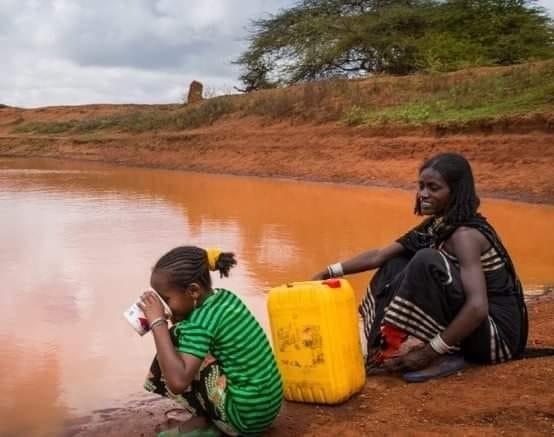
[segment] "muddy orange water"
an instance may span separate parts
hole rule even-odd
[[[0,269],[3,290],[0,294],[0,434],[35,435],[57,434],[68,420],[101,409],[117,407],[149,397],[141,391],[143,376],[155,350],[150,336],[140,337],[125,322],[121,314],[149,284],[150,267],[163,252],[179,244],[217,246],[236,252],[239,263],[229,279],[214,278],[215,285],[234,289],[247,303],[267,330],[265,294],[271,286],[294,280],[305,280],[328,264],[369,248],[388,243],[419,221],[412,214],[413,193],[350,186],[126,168],[72,162],[1,159],[0,164]],[[534,292],[554,283],[554,207],[484,199],[482,208],[503,237],[514,258],[526,287]],[[360,295],[369,276],[362,274],[351,279]]]

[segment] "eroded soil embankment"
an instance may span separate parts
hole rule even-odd
[[[554,130],[547,118],[541,118],[542,122],[513,120],[512,128],[508,128],[505,121],[496,126],[487,123],[482,130],[474,126],[469,132],[453,134],[430,128],[410,128],[390,127],[372,128],[348,127],[337,125],[295,125],[289,122],[268,125],[256,118],[243,118],[220,121],[209,127],[182,131],[159,131],[136,134],[101,132],[80,135],[72,134],[14,134],[4,110],[0,115],[5,122],[0,124],[0,156],[44,157],[101,161],[129,165],[245,175],[298,178],[311,180],[367,184],[405,188],[413,188],[417,170],[423,159],[440,152],[452,151],[464,154],[472,163],[479,190],[482,194],[536,202],[554,203]],[[48,111],[44,111],[40,114],[40,120],[47,119]],[[81,109],[78,115],[85,118],[88,109]],[[96,115],[100,109],[89,109]]]

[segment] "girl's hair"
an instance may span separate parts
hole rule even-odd
[[[192,283],[195,282],[202,286],[205,290],[210,290],[212,286],[207,251],[201,248],[193,246],[181,246],[173,249],[161,257],[154,266],[153,272],[162,271],[168,273],[168,280],[170,285],[176,288],[184,290]],[[228,252],[222,252],[218,257],[215,264],[216,270],[220,271],[220,277],[228,277],[230,269],[236,265],[236,261],[234,253]]]
[[[480,204],[480,200],[476,192],[474,179],[470,164],[462,155],[453,153],[445,153],[436,155],[423,163],[419,170],[419,174],[426,169],[432,169],[438,172],[446,182],[450,190],[449,196],[449,200],[445,214],[444,219],[447,224],[460,224],[470,219],[476,215]],[[416,195],[415,213],[421,216],[421,207],[419,197]]]

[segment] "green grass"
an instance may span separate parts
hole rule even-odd
[[[243,115],[257,115],[269,120],[290,119],[317,123],[321,122],[338,121],[348,125],[376,125],[385,123],[419,125],[430,123],[464,123],[475,120],[554,110],[554,61],[547,61],[542,63],[461,71],[450,74],[413,75],[401,77],[377,76],[361,81],[324,81],[311,83],[286,89],[268,90],[252,93],[241,102],[240,108]]]
[[[171,110],[166,108],[139,110],[121,114],[84,120],[72,120],[64,122],[30,122],[22,124],[14,129],[15,133],[50,134],[73,133],[82,134],[107,130],[138,133],[148,131],[167,129],[190,129],[210,125],[223,116],[233,111],[232,97],[223,96],[207,100],[198,105],[184,106]]]
[[[352,126],[361,125],[397,124],[418,126],[430,123],[445,125],[465,123],[516,115],[554,111],[554,60],[531,64],[524,64],[516,66],[473,69],[444,74],[413,75],[400,77],[386,76],[377,76],[362,80],[342,80],[313,82],[292,87],[257,91],[249,94],[217,97],[208,99],[197,105],[183,106],[169,105],[146,107],[108,116],[89,119],[47,123],[23,122],[14,127],[14,132],[21,133],[83,135],[96,132],[111,131],[138,133],[147,131],[191,129],[210,125],[225,116],[257,116],[270,123],[281,120],[316,123],[337,122]]]
[[[554,110],[554,63],[550,62],[536,69],[522,66],[505,70],[502,73],[488,76],[472,76],[455,81],[449,86],[444,85],[444,77],[438,77],[433,92],[422,92],[418,95],[409,96],[403,102],[379,107],[364,105],[354,105],[344,111],[342,121],[348,125],[395,123],[414,125],[420,125],[428,123],[461,124],[473,121]],[[425,86],[420,87],[425,91]]]
[[[79,123],[75,120],[64,122],[54,122],[48,123],[36,122],[32,122],[24,123],[14,129],[14,133],[27,133],[50,134],[57,134],[69,131],[76,125]]]

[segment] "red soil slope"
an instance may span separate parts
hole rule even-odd
[[[387,126],[377,128],[349,127],[332,124],[316,125],[295,123],[291,121],[269,124],[253,117],[225,119],[205,128],[177,131],[151,131],[139,134],[103,131],[85,135],[67,134],[51,135],[13,134],[14,125],[29,121],[44,122],[90,119],[115,113],[126,113],[143,107],[127,106],[94,105],[81,107],[59,107],[30,110],[0,109],[0,156],[48,157],[102,161],[129,165],[236,174],[295,178],[412,188],[416,175],[416,170],[424,158],[443,151],[462,152],[472,163],[480,192],[495,196],[550,203],[554,203],[554,114],[545,114],[480,123],[458,132],[449,132],[433,127],[414,128]]]

